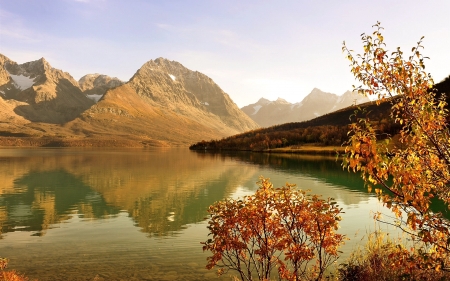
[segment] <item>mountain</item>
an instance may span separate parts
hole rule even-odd
[[[22,64],[18,64],[0,54],[0,137],[0,145],[61,146],[110,146],[185,145],[204,139],[217,139],[260,127],[256,123],[239,109],[226,93],[206,75],[186,68],[179,63],[161,58],[145,63],[128,82],[124,83],[118,79],[99,74],[89,74],[76,81],[67,73],[54,68],[43,58],[39,60]]]
[[[334,94],[324,92],[316,88],[314,88],[301,102],[292,104],[283,99],[279,98],[275,101],[271,101],[261,98],[257,103],[246,106],[240,109],[245,113],[262,127],[269,127],[275,125],[291,122],[299,122],[309,120],[323,115],[355,104],[359,104],[370,101],[367,97],[363,97],[350,91],[345,92],[341,97]]]
[[[201,122],[209,127],[214,127],[228,135],[230,131],[241,132],[257,128],[257,124],[245,115],[235,104],[231,99],[212,79],[205,75],[196,71],[192,71],[177,62],[161,58],[150,61],[143,65],[130,80],[128,84],[136,91],[136,93],[149,103],[174,112],[181,116],[192,117],[195,121],[200,116]]]
[[[115,77],[109,77],[109,76],[96,73],[97,74],[88,74],[80,78],[78,82],[80,88],[87,97],[96,102],[105,94],[107,90],[117,87],[125,83]]]
[[[22,103],[16,105],[13,112],[32,122],[41,122],[59,124],[75,119],[79,114],[91,106],[94,103],[84,95],[80,89],[77,80],[76,82],[70,74],[51,67],[49,63],[43,58],[35,61],[25,63],[20,65],[4,56],[0,54],[0,77],[0,92],[5,100],[14,100]]]

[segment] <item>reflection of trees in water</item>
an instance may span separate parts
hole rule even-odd
[[[342,169],[340,161],[334,158],[336,157],[279,153],[280,154],[271,153],[247,152],[224,152],[220,153],[208,152],[198,152],[198,157],[229,157],[235,160],[253,165],[257,165],[261,168],[266,168],[291,176],[308,177],[319,181],[323,183],[314,193],[325,195],[324,192],[329,192],[328,184],[338,188],[337,194],[330,196],[343,201],[342,202],[347,205],[356,205],[368,199],[369,195],[359,174],[355,174]],[[298,182],[289,182],[295,184],[299,184],[299,188],[310,190],[311,186],[303,186]],[[283,185],[287,180],[282,182]]]
[[[269,153],[241,153],[229,154],[233,159],[262,166],[267,166],[275,170],[277,170],[291,174],[313,177],[336,186],[342,186],[355,191],[367,192],[366,188],[364,188],[364,183],[359,174],[355,174],[342,169],[340,160],[337,160],[333,157],[280,153],[279,154]]]
[[[39,172],[30,172],[15,180],[13,190],[18,192],[11,192],[1,195],[0,208],[2,211],[2,233],[11,232],[18,229],[22,231],[36,231],[35,235],[42,235],[54,224],[59,223],[70,218],[71,214],[76,213],[83,214],[85,218],[101,218],[107,215],[118,213],[118,209],[107,205],[99,194],[95,192],[78,178],[64,170],[58,170]]]
[[[302,175],[318,179],[330,184],[341,187],[360,194],[369,194],[360,175],[342,169],[341,160],[334,157],[283,153],[276,154],[272,153],[236,152],[227,152],[223,153],[205,152],[198,152],[199,157],[229,157],[236,160],[261,166],[266,166],[272,169],[289,174]],[[366,200],[367,196],[355,196],[351,193],[342,193],[341,200],[348,205],[361,203],[361,200]],[[432,200],[432,210],[436,212],[441,212],[445,217],[450,218],[450,212],[448,208],[438,200]],[[373,191],[371,195],[375,196]],[[307,187],[299,187],[307,189]]]

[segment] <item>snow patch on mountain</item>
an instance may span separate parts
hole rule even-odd
[[[174,81],[176,80],[176,77],[174,75],[170,74],[169,73],[170,78]]]
[[[8,72],[14,83],[18,89],[23,90],[30,88],[34,83],[34,78],[32,78],[22,75],[15,75],[11,74]]]
[[[261,105],[257,105],[253,107],[255,111],[254,112],[252,115],[254,115],[258,113],[258,111],[263,107]]]
[[[86,97],[96,102],[98,102],[103,95],[97,94],[93,94],[91,95],[86,95]]]

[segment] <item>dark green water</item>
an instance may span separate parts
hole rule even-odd
[[[301,189],[311,189],[313,193],[335,198],[344,210],[340,231],[348,235],[350,239],[343,248],[343,259],[354,249],[364,235],[375,228],[372,218],[373,211],[384,210],[373,195],[367,193],[359,176],[342,170],[338,162],[331,158],[305,156],[246,153],[213,154],[193,152],[185,149],[137,150],[42,149],[0,149],[0,156],[0,256],[10,258],[10,267],[40,280],[93,280],[96,275],[99,280],[208,280],[216,278],[214,272],[204,269],[207,253],[202,252],[200,242],[208,239],[205,219],[207,207],[218,200],[250,194],[257,189],[256,183],[260,175],[271,179],[275,187],[288,183],[296,183]],[[222,280],[231,280],[228,275]]]

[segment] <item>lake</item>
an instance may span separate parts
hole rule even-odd
[[[344,211],[340,232],[347,234],[350,239],[342,249],[343,253],[339,262],[343,262],[368,232],[372,231],[377,227],[372,219],[374,210],[386,212],[373,194],[368,194],[359,176],[342,170],[340,163],[329,157],[254,153],[245,152],[220,154],[190,151],[186,148],[156,149],[93,149],[57,148],[0,149],[0,224],[1,228],[0,257],[10,258],[9,267],[39,280],[109,280],[204,280],[217,279],[215,272],[205,269],[207,253],[203,253],[200,242],[207,240],[206,218],[208,205],[227,197],[238,197],[253,193],[256,189],[259,176],[270,178],[275,187],[279,187],[287,182],[296,184],[303,189],[310,189],[313,193],[335,198]],[[221,280],[230,280],[230,276],[224,276]]]

